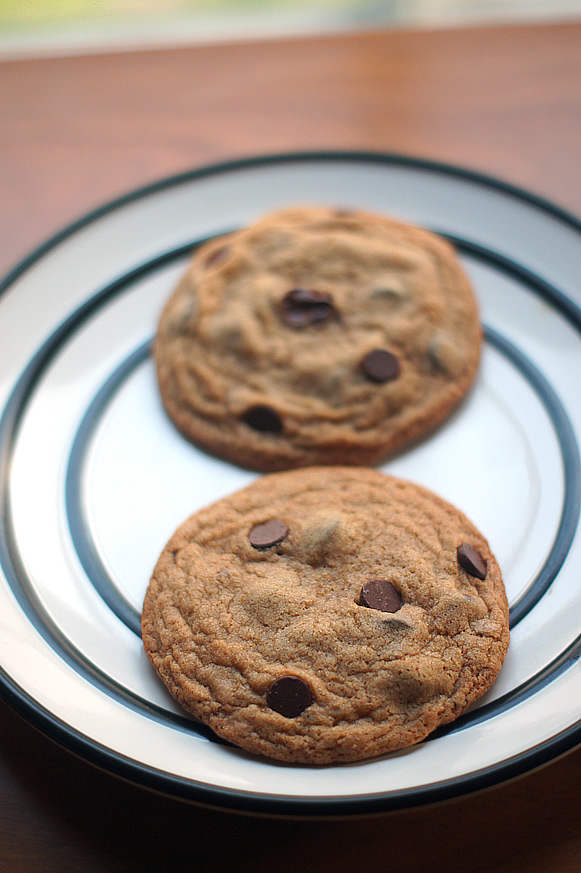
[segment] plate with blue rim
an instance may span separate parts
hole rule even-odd
[[[460,168],[393,154],[341,152],[268,155],[205,167],[160,181],[106,204],[53,237],[16,267],[0,285],[0,482],[3,509],[0,531],[0,693],[21,714],[72,752],[137,784],[206,805],[263,814],[311,816],[360,815],[431,803],[495,785],[538,767],[581,743],[581,670],[580,502],[581,372],[581,222],[557,206],[506,183]],[[356,764],[319,767],[284,765],[255,757],[223,742],[180,710],[154,676],[140,640],[140,608],[153,566],[170,533],[192,512],[250,483],[258,475],[208,455],[179,436],[161,408],[150,351],[159,313],[195,248],[203,241],[244,226],[272,209],[299,204],[369,209],[429,228],[447,237],[455,246],[473,284],[483,321],[484,349],[476,383],[461,405],[435,433],[379,466],[382,470],[425,485],[463,510],[486,536],[502,568],[510,605],[512,645],[494,688],[457,720],[409,750]]]

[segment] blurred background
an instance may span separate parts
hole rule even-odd
[[[0,0],[0,56],[56,54],[148,47],[226,40],[366,30],[378,27],[438,27],[475,25],[487,23],[581,19],[581,0],[285,0],[137,0]]]

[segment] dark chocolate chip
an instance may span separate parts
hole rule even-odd
[[[462,543],[457,549],[457,557],[459,565],[471,576],[484,580],[487,574],[487,564],[478,551],[474,547],[467,543]]]
[[[265,405],[257,405],[247,410],[243,415],[243,419],[246,424],[257,431],[267,433],[278,434],[282,432],[283,428],[282,420],[275,410]]]
[[[297,288],[288,292],[280,302],[278,307],[280,316],[284,323],[292,327],[301,328],[326,322],[332,318],[337,318],[331,295],[327,293]]]
[[[380,580],[378,579],[369,581],[362,586],[358,602],[359,605],[384,612],[395,613],[401,608],[403,601],[400,593],[392,583],[386,580]]]
[[[288,675],[277,680],[269,687],[266,697],[266,702],[270,708],[288,718],[292,718],[301,714],[313,701],[312,691],[307,683],[299,677]]]
[[[399,361],[395,355],[384,349],[375,349],[366,354],[361,363],[363,371],[368,378],[372,381],[380,383],[391,381],[399,375],[400,369]]]
[[[206,268],[215,267],[224,262],[230,254],[230,247],[226,244],[215,249],[209,254],[205,260],[204,265]]]
[[[251,545],[257,549],[265,549],[271,547],[280,543],[288,536],[289,530],[285,522],[280,519],[275,518],[256,525],[249,532],[248,537]]]

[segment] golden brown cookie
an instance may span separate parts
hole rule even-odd
[[[248,228],[201,246],[162,315],[154,348],[161,396],[169,416],[187,438],[217,455],[252,469],[267,471],[318,464],[371,464],[438,425],[462,399],[473,381],[480,355],[481,330],[473,291],[450,244],[425,230],[372,214],[323,208],[296,208],[273,213]]]
[[[508,608],[500,571],[485,539],[461,512],[422,487],[361,467],[319,467],[270,475],[192,516],[172,537],[156,565],[145,599],[142,620],[144,647],[159,676],[182,706],[224,738],[246,750],[283,761],[316,764],[354,761],[380,755],[421,741],[437,727],[452,720],[491,686],[501,667],[509,643]]]

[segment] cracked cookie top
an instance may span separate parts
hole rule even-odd
[[[365,468],[321,467],[269,475],[192,516],[175,533],[160,557],[145,598],[142,620],[144,647],[159,676],[182,706],[223,738],[249,751],[284,761],[316,764],[355,761],[390,752],[421,741],[435,728],[454,719],[492,685],[501,667],[509,642],[507,603],[500,571],[486,541],[462,513],[422,487]]]
[[[481,330],[473,291],[452,247],[443,239],[422,229],[370,213],[326,208],[297,208],[278,211],[242,230],[201,246],[162,314],[155,343],[155,354],[161,397],[169,416],[188,439],[217,455],[253,469],[268,471],[318,464],[371,464],[438,425],[461,400],[473,381],[480,355]]]

